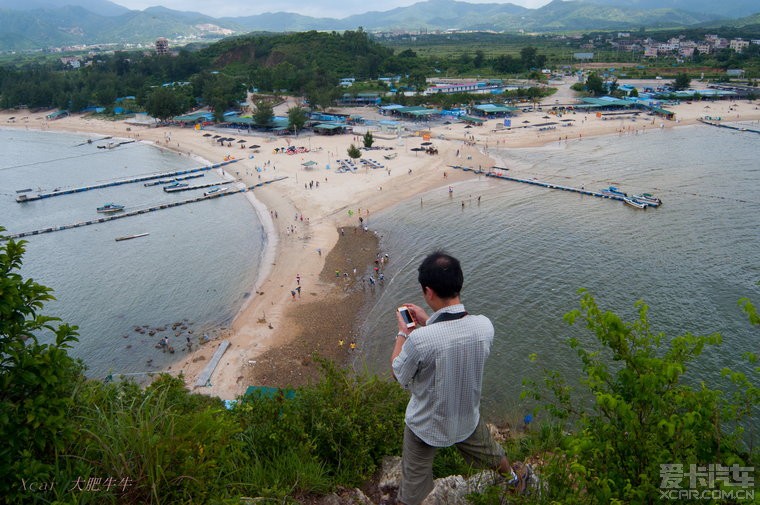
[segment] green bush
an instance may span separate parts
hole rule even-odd
[[[0,235],[0,303],[0,441],[0,495],[9,502],[29,501],[36,496],[24,489],[33,484],[52,482],[55,458],[75,435],[75,428],[67,414],[74,403],[73,392],[82,377],[83,365],[67,355],[66,349],[77,340],[76,327],[60,323],[59,319],[38,314],[45,302],[54,299],[50,289],[29,279],[24,280],[18,272],[22,264],[25,241],[5,241]],[[52,339],[52,343],[39,343],[44,339]]]
[[[639,319],[630,323],[624,322],[615,314],[601,310],[591,295],[584,292],[580,309],[566,314],[566,320],[572,324],[581,320],[594,335],[597,345],[585,345],[576,337],[568,342],[581,359],[584,376],[581,382],[588,390],[585,403],[573,398],[572,391],[557,373],[547,373],[545,384],[555,399],[545,407],[560,421],[575,420],[575,432],[565,436],[555,449],[546,454],[546,477],[550,498],[588,503],[609,503],[616,500],[634,503],[650,503],[658,501],[661,481],[660,474],[662,464],[705,465],[716,463],[748,465],[753,451],[745,445],[745,426],[752,426],[752,413],[758,403],[758,390],[744,374],[732,374],[735,394],[730,396],[703,383],[691,386],[683,381],[684,374],[707,345],[720,345],[721,335],[696,336],[688,333],[668,340],[662,333],[655,334],[650,330],[646,305],[638,303]],[[525,395],[544,401],[537,385],[529,383]]]
[[[281,475],[281,488],[296,489],[300,492],[321,492],[337,485],[358,485],[375,470],[383,455],[400,454],[403,426],[403,417],[407,396],[397,384],[381,380],[374,376],[356,375],[327,361],[318,359],[324,375],[318,383],[298,389],[295,399],[290,400],[281,395],[247,397],[235,409],[243,426],[247,449],[255,461],[277,460],[281,463],[296,459],[319,467],[329,482],[309,489],[305,487],[303,477],[294,473],[289,480]]]
[[[119,484],[108,490],[101,485],[97,495],[100,500],[112,499],[118,502],[143,503],[203,503],[214,497],[227,496],[231,491],[227,484],[234,481],[239,470],[247,461],[238,435],[241,431],[235,419],[218,399],[191,394],[185,388],[182,379],[164,375],[143,391],[132,383],[103,384],[93,383],[80,390],[76,420],[81,427],[80,434],[61,469],[61,473],[68,476],[67,480],[111,477]],[[81,461],[87,462],[85,473],[81,474]]]

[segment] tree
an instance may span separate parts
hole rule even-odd
[[[603,95],[605,90],[604,83],[601,77],[594,72],[591,72],[587,78],[586,82],[585,87],[588,92],[593,95]]]
[[[274,116],[272,104],[265,100],[260,100],[255,103],[255,107],[254,120],[256,125],[261,127],[265,127],[271,124],[272,120]]]
[[[690,80],[689,76],[684,72],[680,72],[682,73],[677,74],[672,84],[675,91],[676,90],[684,90],[689,88],[690,84]]]
[[[6,240],[0,247],[0,435],[3,441],[0,448],[0,494],[9,502],[29,500],[29,496],[20,484],[22,478],[28,482],[52,482],[56,457],[74,437],[75,427],[68,415],[74,404],[73,396],[75,388],[82,378],[83,365],[68,355],[66,349],[77,340],[77,327],[59,323],[59,319],[38,314],[46,302],[54,299],[50,289],[20,275],[25,241]],[[52,339],[52,344],[42,344],[38,339]]]
[[[535,109],[535,105],[540,99],[543,95],[541,88],[535,87],[531,87],[526,90],[525,94],[528,98]]]
[[[473,64],[475,68],[481,68],[483,65],[485,60],[485,56],[483,51],[481,50],[475,50],[475,55],[473,59]]]
[[[516,73],[520,71],[522,67],[520,61],[510,55],[500,55],[493,60],[492,65],[493,69],[497,72],[502,73]]]
[[[631,97],[638,97],[639,95],[637,88],[634,87],[630,92],[629,95]]]
[[[305,122],[306,124],[307,116],[303,109],[297,106],[295,106],[288,109],[288,128],[293,130],[297,135],[297,131],[303,129]]]
[[[374,139],[372,133],[368,131],[364,134],[363,139],[363,143],[365,148],[371,148],[373,143],[374,143]]]
[[[350,158],[352,159],[356,159],[360,158],[362,154],[359,148],[357,147],[352,143],[348,149],[347,148],[347,153]]]
[[[169,87],[160,86],[153,89],[148,98],[145,107],[146,111],[152,116],[162,121],[166,121],[171,118],[182,113],[186,110],[185,104],[176,91]]]

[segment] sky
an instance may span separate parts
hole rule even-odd
[[[408,6],[422,0],[386,0],[381,3],[368,3],[364,0],[212,0],[110,0],[115,3],[134,10],[142,10],[148,7],[159,5],[174,10],[199,12],[214,17],[225,17],[230,16],[237,17],[253,15],[269,12],[294,12],[304,15],[315,17],[328,17],[341,18],[370,11],[386,11],[398,7]],[[535,8],[548,4],[550,0],[467,0],[468,3],[510,3],[529,8]]]

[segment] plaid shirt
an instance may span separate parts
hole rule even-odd
[[[464,312],[464,305],[458,304],[443,308],[432,315],[426,325],[411,332],[400,353],[393,362],[393,371],[400,384],[411,392],[411,398],[406,410],[405,422],[412,432],[429,445],[436,447],[447,447],[464,440],[472,434],[478,424],[484,364],[489,354],[494,335],[493,325],[487,317],[480,315],[469,315],[464,318],[434,323],[442,312],[457,313]]]

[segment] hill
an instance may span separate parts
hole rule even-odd
[[[229,35],[251,32],[335,31],[354,30],[361,26],[365,31],[435,31],[458,30],[507,32],[546,32],[600,30],[630,30],[645,27],[687,27],[717,23],[724,25],[730,24],[732,19],[756,9],[756,0],[727,0],[716,7],[708,9],[711,4],[705,0],[687,3],[682,0],[669,0],[654,8],[649,4],[655,0],[586,0],[568,1],[556,0],[538,9],[529,9],[512,4],[491,3],[475,4],[453,0],[429,0],[385,11],[374,11],[342,18],[316,18],[288,12],[267,13],[253,16],[216,18],[201,13],[179,11],[158,7],[131,11],[106,0],[0,0],[0,24],[3,28],[0,38],[0,51],[37,50],[52,47],[111,43],[124,44],[152,43],[158,36],[185,43],[192,40],[217,39]]]

